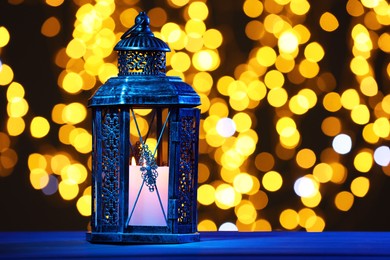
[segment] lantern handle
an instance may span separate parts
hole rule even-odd
[[[142,11],[136,16],[135,21],[135,25],[134,25],[124,33],[121,37],[121,39],[124,39],[132,35],[134,36],[138,36],[140,34],[146,35],[153,36],[153,34],[150,29],[149,26],[150,22],[150,18],[147,16],[146,12]]]

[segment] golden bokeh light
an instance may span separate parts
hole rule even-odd
[[[242,231],[268,231],[276,229],[295,230],[302,229],[312,233],[324,231],[328,223],[328,213],[322,209],[323,204],[333,204],[336,211],[349,211],[354,205],[354,197],[363,198],[376,187],[372,179],[380,173],[390,177],[390,171],[380,147],[388,147],[390,132],[390,94],[386,88],[390,74],[388,55],[390,51],[390,34],[385,30],[390,23],[386,0],[349,0],[338,4],[350,18],[347,22],[335,11],[305,0],[242,0],[236,10],[242,18],[235,27],[222,25],[214,16],[223,12],[207,1],[165,0],[158,6],[151,6],[148,13],[153,34],[169,44],[171,51],[166,56],[167,76],[178,76],[194,87],[201,99],[200,111],[201,115],[197,198],[202,215],[198,224],[198,231],[216,231],[227,226]],[[57,73],[55,83],[51,86],[58,94],[58,99],[48,101],[47,114],[37,107],[33,93],[41,90],[25,81],[16,82],[19,78],[17,67],[7,60],[7,51],[16,38],[10,29],[0,25],[0,90],[6,91],[4,106],[4,130],[0,129],[0,178],[9,176],[18,164],[21,157],[16,149],[21,137],[41,142],[28,156],[29,181],[32,187],[48,196],[58,193],[60,199],[72,202],[80,215],[86,217],[91,216],[91,189],[88,183],[91,173],[92,138],[88,115],[87,100],[97,88],[111,77],[118,74],[117,57],[113,49],[122,34],[133,25],[135,17],[145,7],[142,1],[134,0],[119,1],[101,0],[97,1],[73,1],[74,13],[73,27],[67,27],[62,16],[51,12],[41,21],[37,37],[42,36],[50,47],[53,70],[47,73]],[[143,137],[149,132],[150,109],[135,110],[137,123],[131,116],[130,129],[132,141],[138,138],[136,122]],[[44,8],[62,10],[65,0],[47,0],[41,3]],[[276,205],[275,196],[288,195],[289,201]],[[220,211],[233,220],[226,222],[218,218]],[[53,44],[66,35],[69,39],[60,46]],[[150,138],[147,143],[153,148],[156,144],[156,139]],[[335,38],[340,46],[329,45]],[[45,145],[55,138],[50,149]],[[268,214],[277,208],[277,214]],[[225,18],[235,20],[236,16]]]
[[[47,135],[50,129],[50,125],[47,119],[43,117],[37,116],[38,117],[34,117],[30,125],[30,130],[32,137],[38,138],[42,138]]]
[[[57,35],[60,31],[61,29],[61,25],[59,20],[55,17],[50,17],[44,22],[41,29],[41,33],[46,36],[49,37],[53,37]]]
[[[321,28],[325,31],[330,32],[334,31],[339,27],[339,23],[337,19],[332,13],[326,12],[322,14],[319,21]]]
[[[262,179],[262,184],[265,189],[269,191],[274,192],[278,190],[282,187],[283,181],[282,177],[279,172],[274,171],[270,171],[266,173],[265,173]]]
[[[340,191],[336,196],[334,202],[336,207],[341,211],[348,211],[352,206],[354,202],[354,198],[353,194],[347,191]]]

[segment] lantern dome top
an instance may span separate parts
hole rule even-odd
[[[122,35],[120,40],[114,48],[114,50],[121,51],[157,51],[168,52],[171,50],[166,43],[158,38],[154,36],[149,26],[150,20],[145,11],[141,11],[135,19],[135,24]]]
[[[201,104],[200,97],[191,86],[181,80],[181,78],[166,75],[166,52],[170,51],[167,44],[154,36],[149,27],[149,18],[145,12],[140,12],[136,18],[134,26],[124,33],[120,40],[115,47],[118,52],[118,76],[109,78],[93,95],[88,102],[90,107],[101,106],[113,106],[120,105],[136,107],[156,106],[157,107],[194,107]]]

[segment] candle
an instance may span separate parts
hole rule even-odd
[[[132,165],[129,166],[129,218],[131,213],[132,214],[128,224],[132,226],[167,226],[166,219],[167,215],[168,195],[169,167],[165,166],[161,166],[157,168],[158,175],[156,180],[156,184],[158,191],[156,189],[151,192],[146,184],[143,184],[143,180],[141,171],[141,167],[132,162]],[[163,211],[157,194],[159,194],[161,201],[164,210]],[[138,193],[139,195],[137,200]]]

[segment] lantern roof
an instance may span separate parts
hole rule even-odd
[[[119,76],[110,78],[107,82],[98,89],[89,101],[89,106],[100,106],[123,105],[138,107],[194,107],[200,105],[200,98],[190,85],[182,81],[180,77],[164,76]]]
[[[149,27],[150,19],[145,12],[140,12],[135,19],[135,25],[129,29],[121,36],[121,40],[118,42],[114,48],[114,50],[121,51],[159,51],[168,52],[171,50],[166,43],[158,38],[154,36]]]
[[[99,106],[103,106],[126,105],[134,107],[194,107],[200,105],[200,97],[189,84],[185,83],[178,77],[166,76],[165,69],[165,52],[170,51],[168,45],[154,36],[149,27],[149,18],[145,12],[142,12],[136,17],[134,26],[124,33],[120,40],[114,49],[118,51],[119,56],[118,61],[118,65],[119,71],[118,76],[109,78],[94,94],[89,100],[88,104],[90,107]]]

